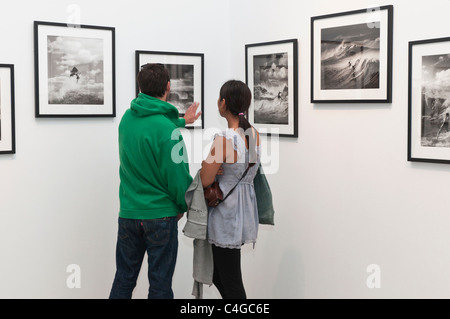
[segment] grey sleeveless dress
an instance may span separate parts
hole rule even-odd
[[[243,244],[256,242],[259,222],[256,199],[253,182],[256,173],[260,164],[260,148],[258,145],[257,150],[257,161],[255,165],[250,168],[246,176],[233,191],[227,199],[215,208],[209,208],[208,223],[208,232],[207,236],[210,243],[222,248],[240,249]],[[238,155],[238,162],[231,164],[223,163],[224,174],[218,177],[219,185],[225,197],[242,176],[248,166],[249,153],[246,148],[244,139],[238,133],[231,129],[228,129],[215,136],[224,136],[227,140],[231,140]]]

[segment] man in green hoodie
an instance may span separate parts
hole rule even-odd
[[[170,92],[170,80],[168,71],[162,64],[147,64],[142,67],[137,79],[141,93],[131,103],[131,107],[123,115],[119,128],[120,184],[119,196],[120,200],[119,225],[116,252],[116,274],[110,295],[110,299],[129,299],[132,295],[145,253],[148,255],[148,278],[150,286],[147,298],[173,299],[172,280],[176,262],[178,245],[178,233],[177,222],[186,210],[185,193],[192,181],[188,165],[187,154],[183,154],[184,144],[181,134],[173,134],[178,128],[195,122],[201,113],[196,114],[199,103],[194,103],[187,111],[184,118],[179,118],[179,112],[174,106],[166,102]]]

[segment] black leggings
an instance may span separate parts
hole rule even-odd
[[[242,280],[241,265],[241,249],[234,249],[222,248],[212,245],[214,265],[213,283],[219,291],[223,299],[246,299],[246,294]]]

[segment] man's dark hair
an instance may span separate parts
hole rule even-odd
[[[170,80],[169,72],[164,66],[163,64],[153,64],[149,63],[142,66],[140,71],[137,77],[137,81],[141,92],[150,96],[158,98],[163,96],[166,91],[167,85]]]

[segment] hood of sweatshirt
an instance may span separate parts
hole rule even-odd
[[[139,117],[144,117],[156,115],[163,115],[165,116],[178,127],[185,127],[185,120],[179,117],[179,113],[176,107],[166,102],[154,97],[152,97],[143,93],[139,93],[138,97],[131,102],[131,110],[133,115]]]

